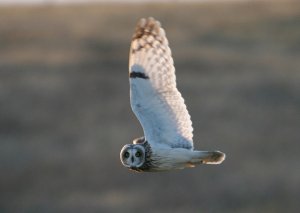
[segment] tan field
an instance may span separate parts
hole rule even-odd
[[[147,212],[175,213],[188,212],[232,212],[255,213],[298,212],[300,208],[300,53],[300,1],[247,2],[182,4],[103,4],[68,6],[50,6],[0,7],[0,212],[120,212],[124,213]],[[128,67],[128,55],[131,36],[139,18],[152,16],[160,20],[167,33],[175,62],[178,87],[184,98],[192,118],[194,130],[194,144],[196,149],[221,150],[228,156],[222,165],[215,166],[204,165],[191,169],[161,173],[137,173],[129,171],[121,165],[118,155],[122,146],[143,134],[141,127],[131,110],[129,102]]]

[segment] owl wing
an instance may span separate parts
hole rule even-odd
[[[173,148],[177,147],[193,149],[193,131],[191,119],[181,94],[176,87],[176,79],[172,56],[164,30],[160,27],[160,23],[152,18],[141,19],[138,24],[132,39],[129,62],[130,92],[131,107],[141,124],[143,128],[146,140],[151,144],[159,143],[167,145]]]

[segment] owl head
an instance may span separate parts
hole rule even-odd
[[[120,157],[122,164],[126,167],[134,170],[140,167],[144,164],[145,160],[145,149],[142,145],[136,144],[126,144],[122,149],[120,153]]]

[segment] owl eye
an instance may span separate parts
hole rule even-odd
[[[141,156],[141,152],[139,151],[137,151],[135,155],[136,157],[140,157]]]
[[[124,155],[125,158],[128,158],[130,156],[129,152],[125,152]]]

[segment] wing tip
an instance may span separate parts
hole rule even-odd
[[[159,21],[152,17],[147,17],[149,18],[142,18],[138,21],[132,40],[138,39],[144,36],[145,35],[153,34],[154,35],[159,35],[164,34],[164,30],[161,28],[161,24]]]

